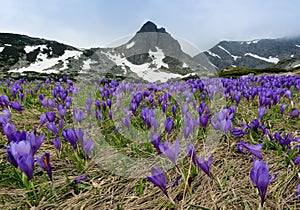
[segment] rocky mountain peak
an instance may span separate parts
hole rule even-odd
[[[165,29],[166,28],[157,28],[157,25],[150,21],[147,21],[141,28],[137,33],[152,32],[154,32],[167,33]]]

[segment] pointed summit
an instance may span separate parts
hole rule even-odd
[[[154,32],[167,33],[165,29],[166,28],[157,28],[157,27],[153,22],[149,21],[147,21],[141,28],[137,33],[152,32]]]

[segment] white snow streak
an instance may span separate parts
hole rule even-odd
[[[132,48],[135,44],[135,42],[133,40],[132,42],[126,45],[126,49]]]
[[[34,46],[25,46],[24,51],[25,49],[26,54],[27,53],[31,52],[40,47],[41,52],[43,49],[47,49],[47,46],[45,45],[36,45]]]
[[[185,63],[183,63],[183,68],[188,68],[189,66]]]
[[[0,54],[4,49],[4,47],[0,47]]]
[[[214,57],[216,57],[220,59],[222,58],[218,55],[208,50],[208,52],[207,50],[208,54]]]
[[[219,45],[217,46],[224,51],[232,57],[233,57],[234,60],[238,60],[236,59],[240,58],[242,57],[233,55],[227,50],[223,47]]]
[[[300,45],[295,45],[295,46],[300,48]]]
[[[300,67],[300,64],[296,64],[296,65],[292,67],[295,68]]]
[[[248,41],[245,43],[249,44],[253,43],[256,44],[261,40],[259,39],[255,39],[257,40]]]
[[[267,62],[277,64],[280,60],[277,58],[276,58],[269,56],[269,58],[261,57],[257,55],[250,53],[245,53],[245,56],[249,56],[253,57],[257,59],[263,60]]]
[[[50,68],[59,63],[60,59],[62,61],[64,65],[61,69],[65,68],[66,62],[68,62],[67,59],[71,57],[75,57],[75,58],[81,55],[83,53],[79,51],[76,51],[66,50],[64,54],[61,56],[57,58],[47,58],[47,55],[42,53],[39,53],[37,57],[37,61],[33,63],[27,67],[23,67],[18,69],[9,70],[9,72],[15,72],[19,73],[31,71],[41,73],[48,73],[46,74],[55,73],[59,73],[59,71],[54,69],[50,69]]]

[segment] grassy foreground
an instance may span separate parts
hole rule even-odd
[[[261,199],[258,189],[251,180],[250,173],[253,168],[254,159],[259,159],[249,151],[237,149],[237,143],[244,141],[251,145],[262,145],[260,153],[264,162],[268,164],[269,175],[277,174],[277,178],[268,184],[264,205],[264,209],[300,209],[300,201],[297,195],[297,187],[299,183],[299,149],[300,123],[299,119],[300,99],[300,76],[261,76],[237,79],[197,79],[167,84],[142,84],[110,81],[105,79],[100,80],[94,84],[84,84],[73,82],[64,78],[56,82],[51,80],[27,82],[23,80],[13,81],[7,80],[0,83],[0,177],[0,209],[258,209],[261,205]],[[34,163],[33,178],[29,178],[22,168],[22,156],[20,151],[15,156],[17,167],[7,160],[8,150],[23,141],[32,142],[30,132],[37,143],[37,136],[43,136],[42,143],[34,154]],[[180,176],[181,180],[171,186],[166,187],[169,198],[157,187],[147,179],[153,166],[163,168],[168,183]],[[186,145],[192,142],[195,146],[197,156],[207,158],[213,156],[210,172],[214,177],[207,176],[186,152]],[[180,143],[180,154],[173,163],[162,149],[166,142],[174,143],[178,138]],[[44,161],[45,166],[51,165],[52,178],[38,163],[37,158],[44,157],[45,152],[50,153],[50,162]],[[152,159],[153,165],[141,165],[136,162],[129,163],[135,158],[145,160]],[[86,133],[86,139],[76,132],[73,142],[71,132],[80,128]],[[154,134],[160,134],[160,139],[158,148],[151,140]],[[142,110],[146,108],[156,111],[154,115],[149,112],[145,118]],[[173,120],[172,126],[166,124],[167,119]],[[60,149],[52,140],[60,141]],[[21,137],[21,131],[26,131],[26,137]],[[147,121],[150,114],[155,119]],[[90,140],[94,142],[91,147]],[[57,130],[50,127],[55,126]]]

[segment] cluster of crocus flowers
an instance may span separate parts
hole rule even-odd
[[[222,129],[225,134],[228,135],[229,132],[232,128],[232,120],[234,116],[234,112],[236,108],[237,107],[233,106],[227,109],[223,109],[222,111],[216,113],[216,117],[214,120],[212,117],[211,121],[211,125],[215,128],[214,129],[218,130]]]
[[[30,181],[33,177],[34,165],[34,157],[36,153],[40,147],[44,139],[44,135],[42,134],[38,136],[35,135],[35,132],[32,132],[27,135],[25,131],[19,132],[21,131],[18,131],[10,133],[9,138],[9,146],[5,146],[7,153],[7,158],[10,163],[16,167],[19,167],[24,173]],[[50,153],[45,153],[41,158],[37,157],[36,158],[38,165],[47,172],[50,180],[52,181],[52,170],[50,162]]]

